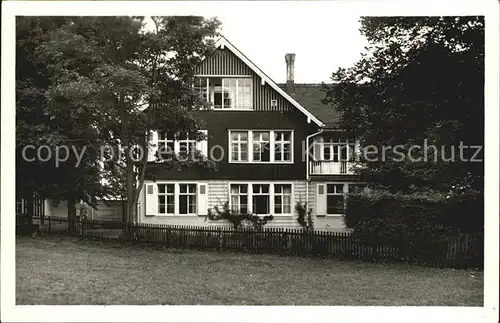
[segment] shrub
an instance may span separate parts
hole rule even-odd
[[[313,220],[311,215],[312,213],[312,208],[308,208],[308,207],[307,203],[305,203],[297,202],[295,206],[295,210],[297,214],[297,221],[305,231],[312,231],[313,229]]]
[[[229,202],[225,202],[222,207],[222,209],[217,206],[215,207],[214,211],[210,209],[208,210],[208,214],[205,220],[207,219],[215,221],[224,220],[228,220],[232,224],[235,229],[237,229],[248,226],[252,227],[255,229],[261,229],[269,221],[273,219],[273,215],[269,215],[262,217],[248,213],[243,213],[235,212],[229,207]]]
[[[482,195],[455,195],[451,196],[435,192],[427,195],[417,194],[394,194],[379,190],[365,190],[365,191],[348,195],[345,219],[346,226],[353,229],[355,233],[362,234],[366,236],[375,235],[382,237],[393,237],[397,236],[410,237],[438,237],[448,233],[458,232],[469,233],[481,232],[483,226]]]

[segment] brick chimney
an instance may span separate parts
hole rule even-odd
[[[289,53],[285,55],[286,67],[286,91],[289,95],[290,94],[294,93],[294,68],[295,54],[293,53]]]

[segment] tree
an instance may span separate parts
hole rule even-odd
[[[35,193],[38,199],[68,200],[68,216],[70,220],[74,220],[76,216],[76,210],[73,201],[82,200],[93,205],[96,199],[106,193],[101,184],[99,171],[95,164],[96,156],[90,152],[84,155],[78,168],[74,167],[76,161],[74,155],[58,150],[57,146],[71,144],[76,148],[95,143],[96,137],[85,127],[81,125],[86,123],[80,115],[74,115],[67,109],[54,109],[48,94],[51,84],[50,67],[45,64],[38,53],[38,49],[49,40],[50,33],[54,30],[69,23],[69,19],[62,17],[18,17],[16,25],[16,175],[16,196],[27,199],[29,222],[31,223]],[[38,160],[28,161],[24,157],[32,158],[37,156],[34,150],[23,150],[30,145],[37,149],[43,145],[50,149],[44,151],[44,155],[59,153],[67,155],[67,160],[55,164],[54,158],[44,162]]]
[[[149,146],[151,130],[158,130],[174,133],[182,131],[200,140],[204,137],[199,131],[200,123],[190,114],[190,110],[204,107],[191,86],[194,68],[211,51],[219,24],[218,20],[199,17],[153,17],[154,30],[144,29],[144,18],[130,17],[77,17],[52,32],[48,41],[38,47],[40,55],[50,71],[50,85],[48,89],[53,115],[69,114],[72,118],[86,120],[87,129],[95,136],[98,149],[104,145],[115,148],[115,158],[110,162],[101,162],[105,174],[121,177],[123,185],[113,185],[127,197],[127,222],[135,221],[137,203],[147,167],[147,150]],[[204,159],[178,163],[176,159],[164,167],[180,167],[200,162],[203,166],[212,166]],[[118,149],[122,154],[116,157]]]
[[[483,185],[483,163],[470,160],[476,152],[475,148],[463,149],[464,160],[460,160],[460,145],[483,147],[484,112],[484,19],[480,17],[373,17],[361,19],[361,32],[370,43],[362,57],[353,67],[339,70],[331,75],[335,85],[328,87],[326,101],[337,106],[344,113],[341,122],[343,128],[350,129],[360,138],[362,147],[375,146],[379,151],[377,160],[370,156],[359,161],[365,167],[360,170],[361,177],[373,186],[393,192],[408,192],[435,190],[451,193],[481,192]],[[407,158],[401,161],[400,156],[391,149],[386,152],[385,160],[381,158],[381,147],[401,145],[400,151],[407,155],[412,145],[424,146],[426,142],[428,147],[411,150],[414,158],[429,156],[431,160],[412,161]],[[482,151],[476,158],[482,158]],[[445,161],[453,157],[455,161]]]

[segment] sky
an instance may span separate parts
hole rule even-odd
[[[222,22],[223,35],[272,79],[278,83],[284,83],[286,78],[286,72],[285,53],[295,53],[295,83],[314,83],[329,82],[332,73],[340,67],[350,67],[361,58],[361,54],[368,43],[359,31],[359,17],[345,12],[333,13],[329,11],[322,13],[317,12],[313,19],[305,19],[302,13],[296,10],[278,14],[271,12],[261,12],[258,17],[240,12],[229,12],[218,15],[218,19]]]
[[[218,11],[216,15],[204,15],[208,18],[215,16],[222,22],[222,34],[266,74],[277,83],[284,83],[286,79],[286,72],[285,53],[295,53],[295,83],[313,83],[330,82],[331,74],[341,67],[350,67],[361,58],[361,54],[368,43],[359,31],[360,25],[360,16],[349,12],[315,11],[313,16],[304,15],[300,10],[287,10],[279,13],[274,10],[262,10],[256,16],[255,12],[249,13],[242,10]]]

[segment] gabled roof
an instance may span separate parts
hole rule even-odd
[[[334,106],[331,104],[326,104],[322,102],[326,94],[324,90],[325,85],[316,83],[300,84],[296,83],[294,86],[294,92],[290,95],[303,106],[307,107],[307,109],[321,120],[325,124],[325,128],[338,128],[341,116],[341,112]],[[284,91],[286,88],[286,84],[278,84]]]
[[[251,68],[253,72],[260,76],[262,80],[268,84],[283,97],[305,115],[307,116],[307,118],[315,123],[320,127],[324,127],[326,125],[312,113],[288,94],[282,89],[250,60],[233,45],[223,36],[216,42],[216,48],[220,48],[224,49],[226,47],[232,52],[240,59]]]

